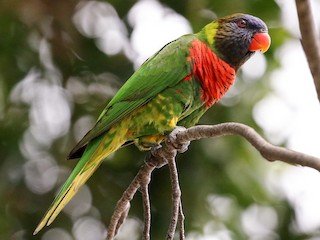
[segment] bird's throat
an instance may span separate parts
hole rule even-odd
[[[229,64],[225,62],[221,59],[203,42],[199,40],[194,40],[191,45],[189,49],[190,53],[188,60],[192,62],[192,74],[200,83],[202,88],[201,93],[201,100],[205,103],[207,107],[211,107],[214,103],[221,99],[222,96],[227,92],[230,87],[234,82],[235,78],[235,70]]]

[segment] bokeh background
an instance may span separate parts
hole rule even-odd
[[[126,147],[113,154],[98,170],[70,204],[63,211],[51,226],[32,237],[33,231],[53,199],[55,194],[77,162],[64,160],[72,146],[93,126],[98,115],[114,94],[143,61],[168,42],[184,34],[199,31],[203,26],[217,17],[239,12],[250,13],[263,19],[269,27],[272,40],[271,49],[264,55],[258,53],[240,70],[236,83],[224,99],[207,112],[201,120],[202,124],[213,124],[230,121],[241,122],[253,127],[271,142],[320,157],[319,137],[320,110],[313,84],[299,40],[299,31],[294,0],[188,0],[154,0],[66,1],[34,0],[2,0],[0,6],[0,239],[85,240],[95,240],[104,239],[107,225],[117,201],[142,164],[146,153],[141,153],[133,146]],[[186,222],[187,239],[215,239],[219,240],[240,239],[264,240],[277,239],[320,239],[320,174],[312,169],[286,165],[280,162],[268,163],[243,139],[229,136],[217,139],[206,139],[193,142],[188,151],[178,157],[178,163]],[[150,186],[152,206],[152,239],[164,239],[169,222],[171,205],[169,172],[167,166],[154,172]],[[117,239],[141,239],[142,225],[142,211],[141,198],[138,193],[133,201],[129,216]],[[312,1],[314,13],[319,24],[319,1]]]

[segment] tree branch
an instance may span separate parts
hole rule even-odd
[[[150,240],[150,236],[151,220],[151,214],[150,199],[149,195],[148,188],[150,182],[150,178],[149,177],[149,181],[142,185],[141,183],[140,186],[141,191],[143,204],[144,214],[144,228],[143,232],[144,240]]]
[[[178,178],[178,173],[175,160],[176,150],[175,153],[172,157],[168,159],[168,163],[170,172],[171,183],[172,189],[172,212],[171,221],[168,229],[167,236],[167,240],[173,240],[177,225],[178,221],[180,204],[181,200],[181,192],[179,183]]]
[[[231,123],[224,123],[211,126],[205,125],[197,126],[173,132],[168,136],[162,147],[151,151],[151,155],[147,159],[145,163],[124,193],[118,202],[108,228],[107,240],[112,240],[116,234],[120,226],[123,222],[129,210],[130,203],[138,188],[142,188],[142,192],[144,204],[145,220],[144,239],[150,239],[150,206],[148,196],[148,186],[153,170],[168,164],[170,169],[170,174],[172,186],[172,204],[173,208],[171,220],[168,231],[167,239],[173,239],[178,221],[180,225],[180,240],[185,239],[184,232],[184,217],[182,209],[181,194],[178,178],[178,173],[175,162],[176,153],[185,150],[190,141],[205,138],[211,138],[229,135],[238,135],[243,137],[254,147],[259,151],[264,158],[270,161],[274,161],[279,160],[291,164],[310,167],[320,171],[320,159],[309,155],[273,145],[269,143],[264,139],[252,128],[240,123]]]
[[[180,240],[184,240],[185,238],[184,223],[185,217],[183,212],[183,208],[181,199],[180,198],[179,214],[179,222],[180,228],[179,230]]]
[[[310,70],[313,77],[315,86],[317,93],[320,102],[320,43],[320,39],[317,33],[316,27],[313,18],[312,12],[311,5],[309,0],[296,0],[296,4],[299,21],[299,25],[301,33],[301,43],[303,48],[306,55]]]
[[[113,214],[111,218],[107,233],[107,240],[111,240],[114,239],[114,238],[125,219],[123,217],[125,214],[125,218],[128,212],[130,207],[130,203],[141,184],[143,186],[145,182],[149,181],[152,172],[156,167],[155,163],[157,162],[155,161],[152,161],[148,162],[144,165],[142,167],[136,176],[132,181],[118,202],[116,206]]]
[[[211,126],[207,126],[205,125],[192,127],[184,131],[177,134],[177,141],[181,143],[185,141],[189,141],[203,138],[207,138],[218,137],[228,135],[238,135],[243,137],[257,149],[264,158],[270,161],[274,161],[278,160],[284,162],[295,165],[298,165],[310,167],[320,171],[320,159],[306,154],[291,150],[281,147],[275,146],[269,143],[258,134],[255,130],[248,126],[240,123],[231,123],[224,123]]]

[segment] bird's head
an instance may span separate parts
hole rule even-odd
[[[207,25],[200,33],[206,40],[210,46],[221,59],[228,63],[236,70],[246,61],[250,58],[255,51],[266,52],[271,44],[271,41],[266,24],[259,18],[246,14],[235,14],[221,18]]]

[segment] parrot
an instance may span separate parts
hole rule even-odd
[[[197,124],[201,116],[228,91],[235,81],[236,74],[240,67],[257,51],[266,52],[271,44],[271,40],[267,26],[262,20],[249,14],[237,13],[213,21],[205,26],[197,33],[184,35],[167,44],[143,63],[124,84],[106,106],[99,116],[94,126],[76,145],[68,155],[66,159],[80,159],[33,233],[35,235],[43,228],[50,225],[65,206],[74,196],[82,185],[87,181],[107,157],[118,149],[130,143],[134,143],[141,151],[147,151],[154,147],[159,146],[166,136],[178,126],[188,128]]]

